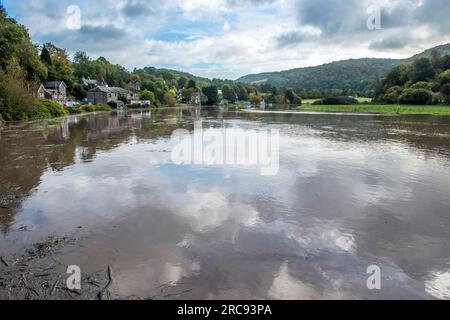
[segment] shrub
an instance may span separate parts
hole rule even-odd
[[[52,115],[46,106],[42,104],[37,104],[33,109],[31,116],[32,119],[45,119],[52,118]]]
[[[405,89],[399,98],[399,103],[404,104],[410,104],[419,105],[426,104],[430,103],[432,99],[432,95],[429,91],[422,89]]]
[[[349,97],[328,97],[321,100],[322,104],[327,105],[351,105],[358,104],[358,102],[356,99]]]
[[[38,99],[37,103],[34,109],[38,109],[38,111],[43,111],[45,107],[48,111],[51,117],[60,117],[69,114],[65,108],[63,106],[56,102],[48,99]]]
[[[446,70],[440,74],[438,78],[441,86],[446,84],[450,83],[450,70]]]
[[[83,108],[81,107],[66,107],[67,112],[71,114],[79,114],[84,112]]]
[[[91,104],[87,104],[87,105],[82,106],[82,109],[86,112],[95,112],[97,110],[95,106]]]
[[[403,90],[402,88],[398,86],[394,86],[394,87],[389,88],[384,95],[382,100],[387,103],[397,103]]]
[[[5,121],[18,120],[25,120],[32,116],[33,108],[35,102],[32,96],[28,93],[22,80],[12,78],[0,70],[0,113]]]
[[[107,104],[99,104],[95,106],[95,109],[98,111],[112,111],[112,108]]]
[[[445,102],[445,103],[450,104],[450,83],[443,85],[440,91],[441,94]]]
[[[422,89],[430,91],[432,91],[433,87],[434,86],[432,82],[427,82],[421,81],[423,82],[418,82],[414,84],[409,88],[414,89]]]

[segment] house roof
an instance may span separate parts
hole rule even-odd
[[[128,90],[118,87],[112,87],[98,86],[92,89],[88,91],[91,92],[102,92],[107,93],[124,94],[128,94],[129,92]]]
[[[64,82],[65,81],[48,81],[50,82],[46,82],[43,84],[44,88],[49,89],[54,89],[58,87],[62,84],[64,84],[64,86],[66,86]]]
[[[103,80],[84,79],[83,78],[83,83],[86,85],[103,86],[108,86],[106,82],[102,79]]]

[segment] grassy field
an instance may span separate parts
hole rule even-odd
[[[303,105],[296,108],[296,110],[305,111],[330,112],[338,112],[361,113],[374,113],[392,115],[450,115],[450,106],[441,106],[443,105],[435,106],[427,105],[423,106],[401,105]]]
[[[358,100],[359,103],[368,103],[372,102],[372,98],[367,98],[359,97],[355,99]],[[312,104],[318,100],[321,100],[319,99],[303,99],[303,104]]]

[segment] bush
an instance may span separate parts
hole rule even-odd
[[[112,111],[112,108],[107,104],[99,104],[95,106],[96,111]]]
[[[432,95],[429,91],[422,89],[405,89],[399,98],[399,103],[404,104],[408,104],[419,105],[428,104],[430,103],[432,99]]]
[[[403,91],[403,89],[402,88],[398,86],[395,86],[388,89],[382,99],[384,102],[393,104],[394,103],[398,103],[399,98]]]
[[[421,81],[423,82],[418,82],[414,84],[409,88],[414,89],[422,89],[430,91],[432,91],[433,87],[434,86],[432,82],[425,82]]]
[[[438,78],[441,86],[446,84],[450,83],[450,70],[446,70],[440,74]]]
[[[445,102],[445,103],[450,104],[450,83],[443,85],[440,91],[441,94]]]
[[[13,79],[0,70],[0,113],[2,116],[3,120],[9,121],[14,120],[25,120],[32,116],[33,109],[35,102],[33,98],[25,88],[26,87],[22,81],[18,79]]]
[[[52,118],[52,116],[50,112],[46,106],[42,104],[37,104],[33,109],[31,116],[32,119],[47,119]]]
[[[329,97],[321,100],[321,104],[326,105],[353,105],[358,104],[358,101],[356,99],[349,97]]]
[[[94,112],[98,109],[95,108],[97,107],[91,104],[87,104],[87,105],[82,106],[82,109],[86,112]]]
[[[79,114],[84,112],[83,108],[81,107],[66,107],[67,112],[71,114]]]
[[[35,108],[34,108],[38,113],[44,111],[42,110],[47,109],[50,115],[50,117],[61,117],[66,115],[69,114],[65,108],[57,102],[47,99],[38,99],[37,103]]]

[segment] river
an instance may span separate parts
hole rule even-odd
[[[153,297],[165,290],[163,298],[200,299],[450,299],[450,117],[361,115],[313,113],[202,110],[179,108],[140,112],[99,113],[38,122],[10,124],[0,129],[0,256],[13,255],[50,236],[72,236],[77,244],[58,251],[57,260],[68,265],[78,265],[85,272],[92,272],[113,265],[114,281],[111,290],[119,297]],[[195,161],[178,160],[173,150],[184,139],[205,145],[205,141],[196,140],[194,130],[200,130],[210,137],[231,134],[271,139],[272,162],[264,164],[211,161]],[[369,266],[377,266],[381,272],[381,289],[369,290],[367,283]],[[173,132],[181,129],[180,135],[174,138]]]

